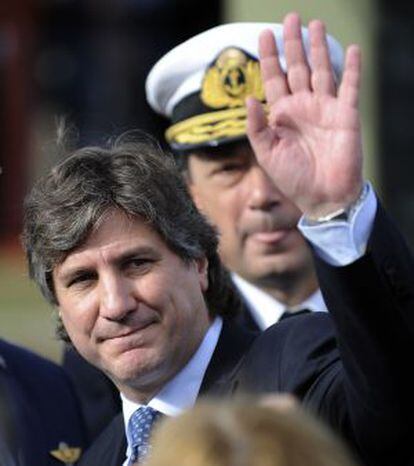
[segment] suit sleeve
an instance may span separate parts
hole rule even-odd
[[[412,257],[404,241],[380,207],[377,211],[366,255],[351,264],[340,267],[330,265],[316,257],[316,265],[321,288],[330,313],[313,313],[287,319],[270,328],[257,338],[245,359],[237,381],[240,390],[256,393],[280,391],[293,393],[342,435],[359,455],[365,466],[406,466],[414,463],[410,447],[413,428],[413,416],[412,401],[414,390],[411,374],[413,349],[412,319],[414,284],[414,266]]]
[[[362,258],[347,266],[334,267],[316,258],[317,273],[324,297],[334,322],[342,364],[341,372],[335,377],[319,408],[329,419],[334,412],[348,424],[348,435],[359,450],[368,465],[397,464],[411,464],[412,459],[408,450],[409,440],[412,429],[412,401],[413,385],[409,372],[413,366],[412,362],[413,348],[414,261],[406,243],[380,206],[377,211],[366,254]]]

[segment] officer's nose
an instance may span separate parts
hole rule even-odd
[[[249,186],[249,196],[248,204],[251,209],[256,210],[270,210],[276,206],[279,203],[282,196],[280,192],[269,177],[259,165],[254,165],[251,169],[250,175],[248,180]]]

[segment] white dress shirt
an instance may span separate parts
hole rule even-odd
[[[175,416],[194,405],[205,373],[217,344],[223,323],[221,317],[216,317],[207,332],[197,351],[181,371],[162,388],[160,392],[149,401],[148,406],[168,416]],[[131,415],[142,405],[128,399],[121,393],[122,405],[125,429],[128,447],[126,453],[126,459],[123,465],[127,466],[132,452],[131,447],[131,440],[127,428]]]
[[[237,288],[245,300],[254,320],[262,331],[279,321],[287,306],[282,303],[269,294],[248,282],[236,274],[232,273],[232,278]],[[293,311],[296,309],[308,309],[312,311],[328,312],[320,290],[317,290],[298,306],[289,308]]]
[[[338,266],[345,266],[355,261],[364,255],[375,218],[377,207],[377,199],[373,189],[370,183],[366,182],[364,186],[363,199],[356,209],[353,213],[349,221],[337,221],[324,222],[316,225],[308,223],[305,217],[302,217],[298,226],[303,235],[311,242],[318,255],[324,260],[331,265]]]

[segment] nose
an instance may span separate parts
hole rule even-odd
[[[280,192],[269,177],[259,165],[255,164],[251,169],[250,176],[248,181],[249,185],[249,190],[248,205],[251,210],[262,210],[269,211],[279,204],[282,196]]]
[[[136,301],[133,294],[131,286],[126,278],[118,276],[115,274],[111,274],[102,278],[100,285],[100,315],[104,318],[113,321],[121,321],[131,312],[136,308]]]

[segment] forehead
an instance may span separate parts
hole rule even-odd
[[[99,223],[90,233],[84,242],[69,253],[65,258],[61,264],[69,263],[92,255],[98,251],[109,256],[117,253],[129,248],[138,247],[151,247],[155,249],[159,249],[166,245],[160,236],[149,223],[140,217],[131,217],[119,210],[113,209],[104,214]]]
[[[254,153],[250,145],[247,141],[242,141],[234,143],[228,144],[224,144],[218,147],[204,148],[196,150],[188,155],[190,164],[195,158],[199,162],[203,162],[207,163],[212,162],[219,162],[222,160],[226,160],[239,157],[251,158],[255,157]]]

